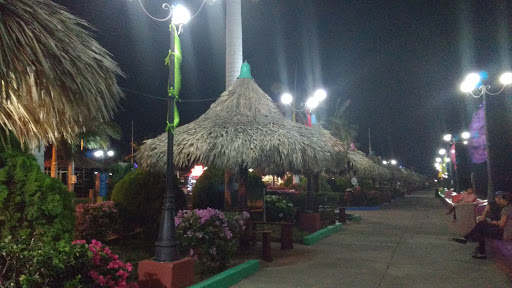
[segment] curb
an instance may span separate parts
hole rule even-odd
[[[260,268],[258,260],[250,260],[243,263],[223,272],[216,275],[206,280],[189,287],[190,288],[221,287],[221,288],[226,287],[226,288],[232,286],[246,277],[257,272]]]
[[[356,221],[361,221],[361,215],[359,214],[351,214],[347,213],[346,216],[347,220]]]
[[[317,231],[309,235],[304,237],[304,245],[312,245],[324,238],[325,238],[337,232],[342,230],[342,226],[344,226],[340,223],[336,224]]]
[[[368,211],[375,210],[379,210],[383,207],[379,206],[363,206],[357,207],[357,206],[355,207],[346,207],[345,210],[364,210]]]

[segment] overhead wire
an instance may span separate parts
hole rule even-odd
[[[167,101],[168,100],[167,97],[161,97],[148,94],[136,91],[122,87],[120,88],[123,90],[132,93],[136,95],[139,95],[144,97],[153,98],[155,99]],[[210,101],[218,99],[218,97],[214,98],[202,99],[180,99],[179,102],[197,102]]]

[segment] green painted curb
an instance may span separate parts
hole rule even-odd
[[[361,219],[361,215],[359,214],[348,214],[347,212],[346,217],[346,218],[352,221],[360,221]]]
[[[219,287],[219,288],[232,286],[246,277],[257,272],[260,268],[258,260],[250,260],[243,263],[223,272],[216,275],[206,280],[189,287],[190,288],[194,288]]]
[[[337,223],[337,224],[330,226],[315,232],[309,235],[304,237],[304,245],[311,245],[321,240],[322,239],[327,237],[337,232],[342,230],[342,225],[341,223]]]

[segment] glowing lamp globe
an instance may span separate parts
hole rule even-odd
[[[461,137],[464,139],[469,139],[470,137],[470,133],[466,131],[461,133]]]
[[[286,105],[288,105],[292,103],[293,99],[292,95],[288,93],[286,93],[281,96],[281,102]]]
[[[317,98],[313,97],[312,97],[308,99],[305,104],[308,109],[311,110],[315,109],[318,106],[319,102]]]
[[[323,101],[326,97],[326,91],[322,89],[317,89],[319,90],[316,90],[313,97],[317,99],[318,99],[319,102]]]
[[[505,72],[507,73],[503,73],[500,78],[500,82],[504,85],[507,85],[512,84],[512,73],[510,72]]]
[[[104,155],[104,151],[100,150],[96,151],[94,153],[95,158],[96,157],[103,157]]]
[[[174,7],[173,6],[172,19],[172,23],[175,24],[185,24],[189,21],[191,17],[189,11],[182,5],[180,4]]]

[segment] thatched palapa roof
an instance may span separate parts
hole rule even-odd
[[[345,148],[341,142],[330,135],[327,131],[320,128],[310,128],[284,118],[274,103],[260,88],[253,79],[239,78],[205,113],[196,120],[175,130],[174,147],[174,164],[179,167],[187,166],[194,162],[232,169],[237,169],[242,165],[267,172],[289,171],[294,172],[312,172],[317,171],[343,169],[346,158]],[[165,133],[155,138],[145,141],[137,153],[136,157],[141,167],[163,172],[166,166],[166,155],[167,137]]]
[[[348,153],[349,163],[355,171],[358,176],[365,178],[374,178],[379,180],[383,180],[391,178],[392,174],[389,170],[376,163],[367,157],[362,151],[356,150],[349,150]]]
[[[122,73],[107,51],[98,44],[90,35],[90,27],[85,21],[70,14],[63,7],[48,0],[0,0],[0,125],[14,132],[19,139],[33,145],[42,140],[54,142],[59,138],[71,140],[76,133],[82,131],[85,122],[90,120],[105,121],[112,117],[122,93],[116,82],[116,76]]]

